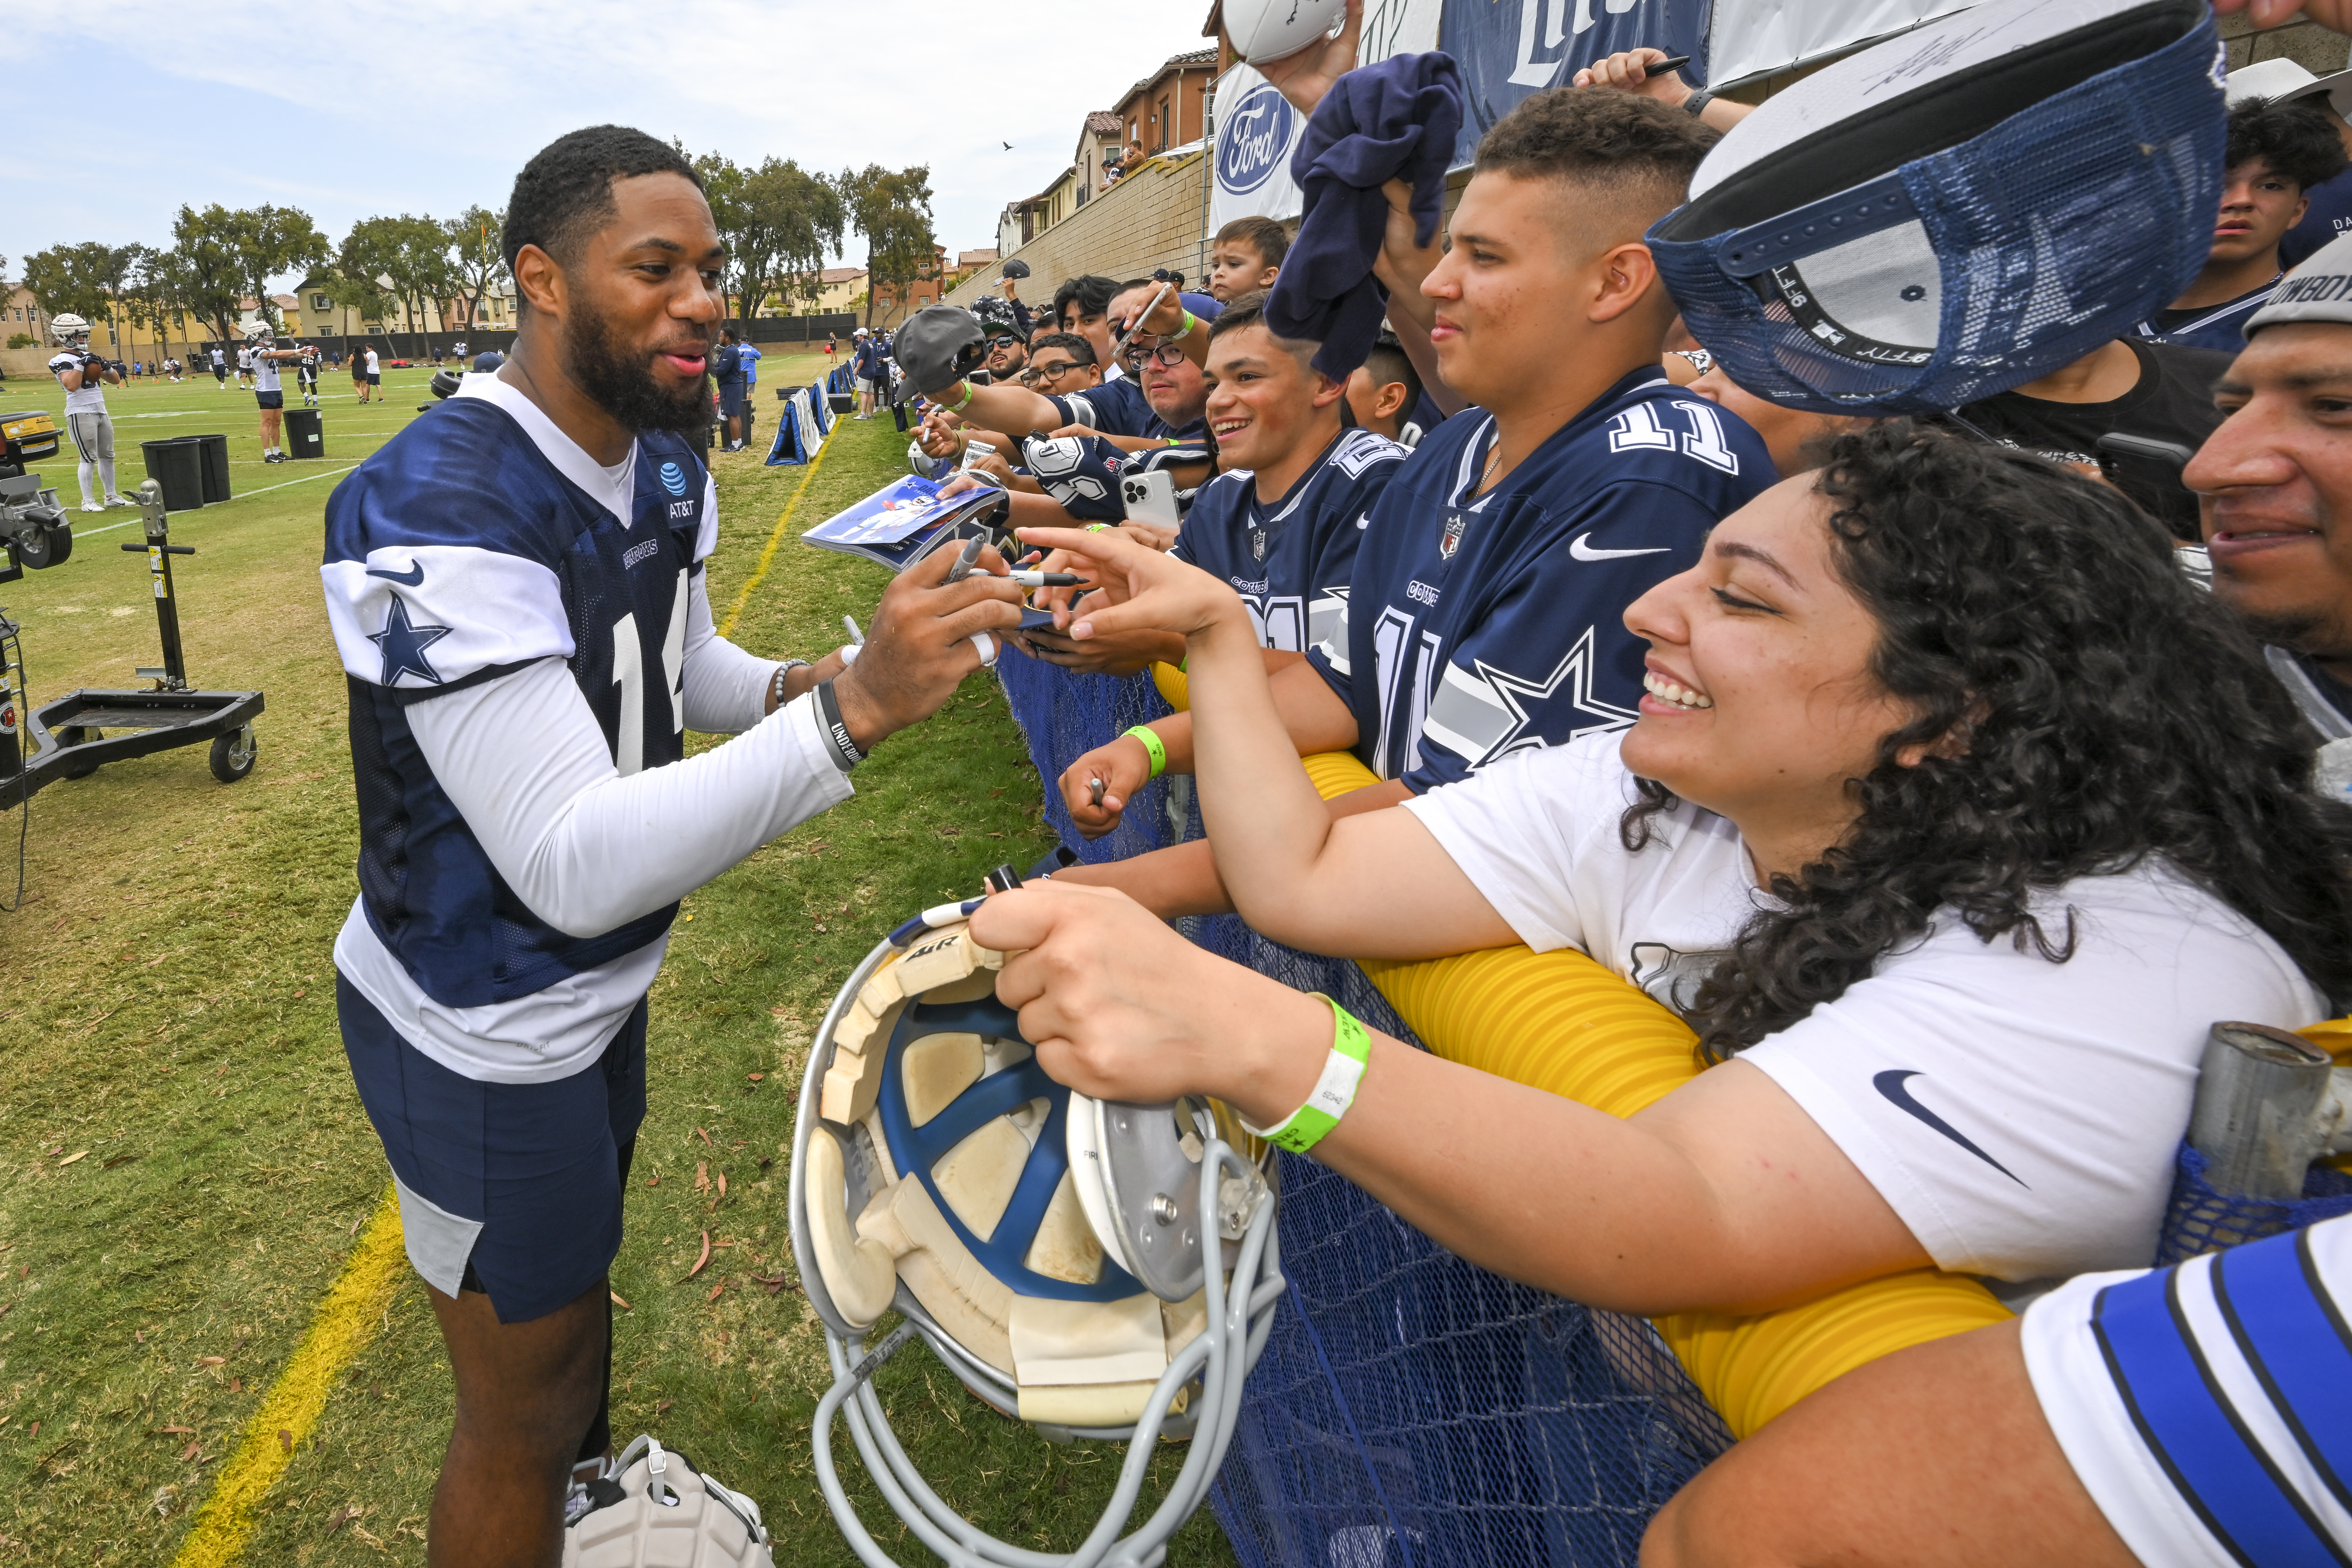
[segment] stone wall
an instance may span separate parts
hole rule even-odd
[[[1032,276],[1021,284],[1021,299],[1034,310],[1049,305],[1055,287],[1067,278],[1091,273],[1119,279],[1140,277],[1163,267],[1183,272],[1191,287],[1204,273],[1208,160],[1198,151],[1155,158],[1011,254],[1028,264]],[[1002,268],[987,268],[950,292],[946,302],[968,307],[996,289]]]

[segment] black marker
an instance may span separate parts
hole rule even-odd
[[[1644,69],[1644,79],[1657,77],[1669,72],[1677,70],[1690,62],[1691,56],[1684,55],[1670,58],[1647,65]]]

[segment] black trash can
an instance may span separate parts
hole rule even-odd
[[[202,449],[194,438],[182,437],[145,441],[141,443],[147,476],[159,483],[166,511],[195,510],[205,504]]]
[[[325,456],[323,446],[322,410],[313,408],[286,409],[284,417],[288,455],[296,459],[321,458]]]
[[[212,504],[231,499],[226,435],[202,435],[186,438],[199,445],[202,452],[202,477],[205,504]]]

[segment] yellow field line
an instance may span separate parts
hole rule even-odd
[[[785,536],[785,531],[829,447],[833,432],[829,430],[780,517],[760,556],[753,571],[739,592],[724,620],[718,627],[718,635],[723,637],[730,634],[752,593],[764,577],[778,547]]]
[[[356,1248],[330,1289],[299,1346],[252,1417],[236,1451],[226,1464],[174,1561],[174,1568],[226,1568],[240,1559],[263,1500],[323,1411],[334,1380],[377,1331],[405,1261],[399,1210],[394,1190],[388,1185]]]

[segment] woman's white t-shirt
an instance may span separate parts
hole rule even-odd
[[[2268,935],[2162,864],[2148,863],[2124,874],[2080,879],[2033,900],[2032,910],[2055,942],[2074,919],[2075,952],[2061,964],[2002,938],[1987,944],[1948,910],[1920,940],[1881,957],[1870,977],[1740,1055],[1800,1103],[1882,1194],[1941,1268],[2021,1282],[2150,1263],[2209,1026],[2222,1018],[2297,1028],[2325,1016],[2325,1000]],[[1637,854],[1622,847],[1619,822],[1636,796],[1617,731],[1517,756],[1406,804],[1528,947],[1580,949],[1672,1007],[1686,1001],[1748,916],[1766,903],[1740,836],[1729,821],[1685,803],[1651,817],[1651,843]]]

